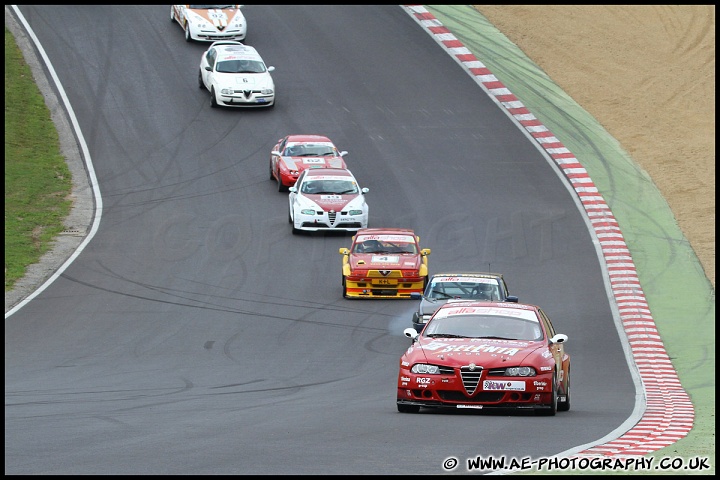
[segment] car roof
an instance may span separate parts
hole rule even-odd
[[[211,44],[210,48],[216,47],[217,55],[217,61],[222,60],[228,57],[235,57],[240,56],[244,59],[258,60],[262,61],[261,57],[255,48],[236,41],[218,41]]]
[[[295,134],[287,136],[287,142],[323,142],[328,143],[326,142],[333,143],[328,137],[322,135],[306,134]]]
[[[312,168],[307,170],[305,175],[305,179],[315,176],[326,176],[330,175],[339,176],[346,176],[354,178],[353,174],[347,169],[339,168]]]

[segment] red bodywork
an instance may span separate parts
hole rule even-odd
[[[514,303],[460,301],[447,303],[438,310],[400,359],[397,392],[398,411],[405,413],[415,413],[422,407],[447,407],[461,409],[504,409],[529,410],[550,415],[569,409],[569,381],[570,359],[564,349],[565,335],[556,335],[548,318],[537,306]],[[536,325],[543,328],[528,340],[477,338],[476,332],[458,338],[428,333],[434,319],[448,313],[448,309],[453,309],[460,314],[470,314],[497,316],[501,324],[510,323],[514,311],[528,317],[536,315]],[[535,373],[527,376],[507,375],[508,367],[532,367]],[[406,329],[406,336],[413,337],[415,329]],[[427,365],[438,368],[429,374]],[[503,320],[503,315],[507,315],[508,320]]]
[[[304,135],[289,135],[280,139],[272,149],[270,157],[270,178],[278,181],[278,191],[286,191],[289,187],[294,186],[300,173],[308,168],[348,168],[343,158],[348,153],[339,151],[328,137],[321,135]],[[307,153],[313,151],[318,151],[315,147],[320,145],[328,146],[327,155],[319,155]],[[300,155],[293,154],[290,149],[298,146],[307,146],[307,151]]]

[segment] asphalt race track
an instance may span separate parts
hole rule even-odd
[[[169,6],[21,6],[21,10],[43,46],[73,108],[97,175],[104,208],[97,235],[59,279],[5,322],[5,474],[441,474],[447,457],[547,457],[600,439],[619,427],[634,412],[635,388],[616,328],[593,239],[566,183],[536,147],[463,69],[399,5],[245,6],[249,43],[276,69],[277,106],[270,110],[211,109],[209,95],[197,86],[197,68],[206,44],[186,43],[180,27],[169,20]],[[410,325],[415,301],[343,300],[338,249],[351,243],[346,235],[291,235],[286,198],[268,177],[269,152],[277,139],[289,133],[327,134],[341,150],[350,151],[345,161],[363,186],[369,187],[370,227],[413,227],[430,254],[430,271],[471,270],[501,272],[520,301],[541,304],[559,332],[567,334],[572,363],[572,410],[553,417],[484,412],[422,412],[417,415],[398,414],[395,405],[397,361],[410,342],[401,332]]]

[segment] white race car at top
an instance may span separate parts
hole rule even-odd
[[[233,107],[265,107],[270,108],[275,105],[275,88],[273,79],[270,73],[275,67],[266,65],[262,58],[254,48],[235,41],[219,41],[211,44],[201,57],[198,74],[198,80],[199,88],[209,90],[212,107],[226,106]]]
[[[187,42],[195,41],[208,42],[223,40],[230,40],[241,41],[245,40],[247,33],[247,23],[241,9],[244,5],[171,5],[170,21],[175,21],[183,28]]]

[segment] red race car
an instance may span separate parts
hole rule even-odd
[[[289,135],[280,139],[272,149],[270,157],[269,174],[271,180],[276,180],[280,192],[287,191],[289,187],[294,186],[301,172],[309,168],[348,168],[343,158],[348,152],[339,150],[328,137],[320,135]]]
[[[365,228],[357,231],[350,248],[340,248],[339,253],[343,256],[342,265],[342,279],[343,297],[348,298],[409,298],[412,292],[422,293],[427,285],[428,277],[428,256],[431,252],[430,248],[420,249],[419,238],[412,229],[394,228]]]
[[[508,409],[532,411],[539,415],[555,415],[557,411],[570,410],[570,356],[564,351],[568,335],[556,333],[548,316],[538,306],[518,303],[463,300],[450,300],[437,310],[419,334],[414,328],[406,328],[403,333],[412,339],[412,344],[400,358],[397,392],[397,410],[402,413],[418,413],[421,407],[467,409]]]

